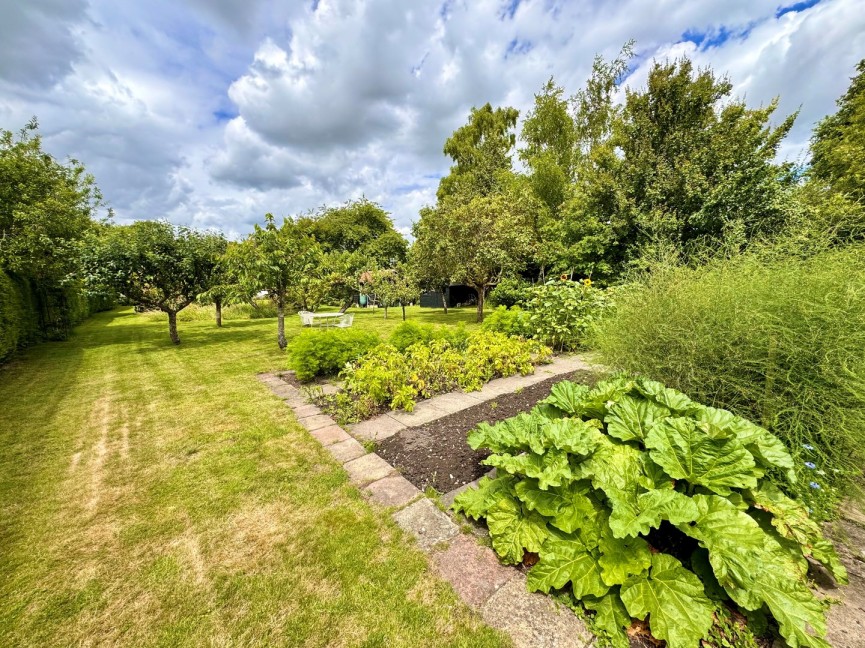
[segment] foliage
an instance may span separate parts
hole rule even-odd
[[[0,361],[21,346],[44,339],[65,339],[74,325],[100,306],[88,297],[76,276],[79,270],[82,243],[97,224],[92,220],[103,201],[93,178],[76,159],[63,164],[43,150],[35,117],[15,136],[12,132],[0,129]]]
[[[594,321],[601,317],[603,309],[608,305],[608,299],[605,291],[592,286],[590,281],[576,282],[560,280],[536,286],[529,291],[530,296],[526,302],[525,308],[529,314],[529,323],[533,336],[557,350],[573,350],[584,346],[587,331]]]
[[[489,301],[496,306],[504,306],[509,307],[517,305],[523,306],[528,296],[528,291],[533,285],[521,277],[502,277],[491,292],[489,296]]]
[[[830,517],[837,498],[845,494],[865,463],[865,321],[865,251],[861,244],[827,251],[807,257],[742,255],[694,269],[672,266],[657,266],[632,289],[620,295],[610,317],[601,323],[593,342],[606,364],[667,381],[671,386],[689,392],[702,401],[728,409],[758,422],[782,439],[797,460],[798,495],[821,518]]]
[[[455,327],[445,326],[436,327],[428,324],[421,324],[411,321],[404,321],[392,331],[388,342],[402,353],[411,346],[418,343],[427,344],[435,340],[445,340],[453,347],[460,350],[464,349],[468,343],[469,335],[462,323]]]
[[[233,259],[235,272],[242,284],[251,288],[253,292],[264,289],[277,305],[277,341],[280,348],[284,350],[287,344],[284,325],[284,312],[287,305],[296,305],[306,310],[314,309],[327,292],[327,279],[323,274],[322,251],[315,239],[305,233],[302,226],[290,219],[284,219],[282,226],[277,228],[272,214],[266,214],[264,228],[256,224],[254,231],[236,249]]]
[[[835,191],[846,195],[854,202],[862,203],[865,199],[865,115],[865,58],[857,64],[857,74],[852,80],[847,92],[837,101],[838,111],[822,120],[815,129],[811,144],[812,157],[809,175],[818,182],[829,186]]]
[[[419,298],[420,289],[406,266],[400,265],[395,268],[374,270],[365,274],[369,279],[368,283],[363,288],[375,295],[380,305],[384,307],[384,317],[387,318],[387,308],[398,305],[402,306],[403,321],[405,321],[405,306]]]
[[[727,411],[704,406],[656,381],[620,376],[591,388],[565,381],[555,385],[549,398],[531,411],[494,425],[482,424],[468,435],[469,446],[493,451],[484,464],[497,467],[498,475],[457,496],[453,508],[475,518],[486,518],[494,549],[506,563],[520,563],[528,551],[540,557],[528,573],[529,590],[548,592],[567,587],[596,614],[595,624],[622,644],[624,626],[648,616],[652,634],[672,648],[697,648],[711,630],[717,601],[728,601],[746,611],[768,609],[791,647],[827,648],[824,604],[808,589],[806,557],[822,563],[841,584],[847,576],[831,544],[822,537],[819,525],[810,519],[804,504],[787,496],[766,477],[767,472],[791,478],[794,462],[782,443],[766,430]]]
[[[537,200],[528,189],[512,184],[505,189],[491,195],[479,195],[469,198],[449,198],[441,201],[437,208],[423,210],[415,231],[418,238],[416,244],[435,251],[436,265],[443,264],[449,271],[449,281],[463,283],[475,289],[478,296],[478,322],[482,321],[484,299],[489,288],[495,284],[505,271],[513,272],[522,266],[533,248],[534,237],[532,224]],[[419,275],[435,275],[436,269],[426,270],[420,268]]]
[[[379,344],[379,337],[373,332],[348,329],[325,329],[323,330],[304,330],[293,340],[289,348],[289,366],[293,368],[299,380],[308,381],[318,376],[329,376],[338,374],[348,363],[357,359]]]
[[[353,418],[366,418],[384,407],[412,411],[417,401],[459,388],[468,391],[476,391],[492,378],[534,373],[534,364],[548,361],[551,355],[550,349],[532,341],[525,341],[495,333],[479,332],[469,336],[461,348],[456,334],[453,342],[443,338],[413,344],[401,352],[394,345],[382,344],[373,349],[358,361],[348,365],[342,374],[345,380],[345,394],[353,403]]]
[[[139,221],[131,225],[106,228],[100,237],[92,237],[85,259],[86,277],[93,290],[113,290],[136,304],[165,311],[169,318],[169,334],[175,345],[180,342],[176,327],[176,315],[210,287],[218,261],[226,246],[225,238],[220,234],[206,233],[172,225],[164,221]]]
[[[526,337],[532,337],[533,331],[530,320],[531,314],[518,306],[507,308],[504,306],[500,306],[485,318],[482,326],[482,330],[499,332],[509,336]]]
[[[511,153],[517,139],[512,131],[516,124],[519,112],[512,107],[494,108],[488,103],[479,108],[472,108],[467,124],[458,128],[446,141],[442,151],[454,161],[449,173],[441,179],[437,194],[440,202],[450,196],[487,196],[497,192],[503,172],[510,172],[512,164]]]

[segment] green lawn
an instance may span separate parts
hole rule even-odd
[[[221,330],[208,320],[180,322],[181,346],[171,346],[164,320],[125,309],[94,316],[68,342],[40,344],[0,372],[0,646],[150,645],[265,646],[500,646],[508,643],[459,602],[452,590],[429,573],[425,559],[388,516],[369,507],[341,469],[297,423],[289,409],[254,377],[259,372],[286,368],[284,355],[276,349],[276,320],[229,320]],[[398,308],[386,322],[381,311],[356,312],[355,325],[385,334],[400,322]],[[410,310],[410,318],[420,321],[471,322],[474,309],[451,312]],[[295,335],[300,325],[293,315],[288,332]]]

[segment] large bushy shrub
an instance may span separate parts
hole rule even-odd
[[[594,343],[608,366],[629,370],[663,381],[711,405],[722,407],[760,423],[782,439],[797,460],[799,494],[820,515],[829,515],[837,495],[834,487],[845,488],[865,465],[865,253],[865,246],[826,251],[808,259],[789,257],[771,259],[749,256],[717,261],[697,269],[678,267],[657,268],[638,286],[617,296],[615,309],[597,330]]]
[[[610,302],[607,291],[592,286],[590,281],[579,282],[558,280],[528,288],[523,293],[522,308],[516,305],[510,308],[498,307],[484,322],[483,329],[518,336],[535,338],[550,346],[556,351],[571,351],[585,347],[588,330],[601,315]]]
[[[289,348],[289,364],[301,381],[308,381],[318,376],[336,375],[347,363],[360,357],[381,342],[375,333],[360,330],[334,329],[304,330],[293,340]]]
[[[847,574],[835,551],[802,503],[789,497],[765,475],[777,474],[788,488],[795,463],[779,439],[762,428],[727,411],[705,406],[658,382],[621,376],[591,388],[565,381],[555,385],[549,398],[532,411],[494,425],[482,424],[468,435],[469,445],[494,452],[483,463],[497,468],[497,478],[487,478],[455,499],[454,508],[474,518],[486,518],[494,549],[506,563],[522,563],[527,551],[540,557],[528,573],[528,589],[563,592],[594,612],[594,624],[617,648],[629,646],[624,629],[647,618],[653,637],[665,640],[669,648],[698,648],[709,633],[722,605],[735,606],[756,624],[770,614],[789,647],[827,648],[824,603],[808,589],[808,558],[823,564],[843,584]]]
[[[505,277],[501,279],[491,292],[488,300],[494,305],[508,307],[522,305],[528,297],[528,291],[532,288],[532,284],[524,279],[520,278]]]

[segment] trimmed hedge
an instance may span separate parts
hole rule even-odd
[[[109,309],[114,306],[113,300],[105,297],[88,297],[79,286],[73,285],[57,289],[41,290],[31,282],[0,271],[0,363],[6,361],[19,349],[43,340],[62,340],[67,338],[73,326],[87,318],[90,314]]]

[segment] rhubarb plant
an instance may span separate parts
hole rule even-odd
[[[469,446],[492,451],[484,463],[497,468],[496,478],[485,478],[455,499],[454,509],[476,519],[486,519],[494,549],[505,563],[522,563],[528,554],[538,554],[527,579],[529,590],[567,594],[594,613],[594,624],[614,646],[628,646],[626,631],[634,619],[646,620],[654,637],[666,641],[669,648],[697,648],[709,634],[721,605],[726,605],[755,620],[773,618],[789,648],[830,648],[826,640],[825,603],[811,591],[807,577],[808,559],[822,564],[841,585],[847,582],[847,575],[834,549],[803,505],[783,492],[795,477],[793,460],[782,442],[766,430],[730,412],[698,404],[685,395],[651,380],[621,376],[589,387],[565,381],[555,385],[550,396],[531,411],[494,425],[481,424],[468,435]]]

